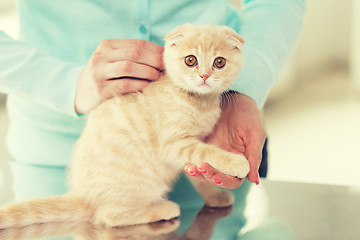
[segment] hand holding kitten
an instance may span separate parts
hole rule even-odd
[[[79,75],[75,105],[76,113],[87,113],[92,109],[102,102],[118,94],[122,94],[140,91],[152,81],[156,81],[159,77],[163,66],[162,56],[164,47],[147,41],[139,40],[111,39],[113,40],[105,40],[100,43]]]
[[[266,137],[266,133],[262,121],[261,114],[254,101],[245,95],[239,94],[235,94],[231,96],[231,101],[225,98],[221,116],[219,120],[216,128],[212,134],[206,139],[207,143],[215,145],[229,152],[244,154],[250,164],[250,171],[247,177],[248,177],[249,181],[258,184],[259,182],[258,170],[262,159],[262,150]],[[185,167],[185,171],[192,176],[204,182],[207,182],[224,188],[233,189],[240,187],[244,180],[220,173],[217,169],[213,168],[210,164],[204,162],[198,165],[188,165]]]

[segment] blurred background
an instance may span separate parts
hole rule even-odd
[[[285,67],[277,84],[272,91],[264,107],[264,119],[269,138],[269,179],[276,180],[342,185],[360,185],[360,155],[356,149],[360,149],[360,0],[308,0],[304,26],[299,42],[292,56]],[[6,99],[5,95],[0,95],[0,202],[8,201],[11,197],[9,186],[11,182],[11,176],[8,171],[8,165],[10,157],[6,149],[5,138],[8,121],[5,106]],[[0,0],[0,28],[13,37],[17,36],[18,22],[13,0]],[[234,4],[239,8],[239,3],[235,0]]]

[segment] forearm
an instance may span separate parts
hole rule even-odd
[[[0,91],[7,94],[14,94],[26,97],[39,102],[57,111],[75,116],[74,102],[77,82],[77,78],[80,72],[81,67],[75,64],[59,60],[48,55],[26,44],[11,38],[4,33],[0,31]]]
[[[233,84],[232,89],[242,93],[250,97],[256,101],[258,108],[262,107],[271,88],[275,83],[284,64],[289,57],[297,41],[303,22],[303,17],[305,10],[305,4],[303,0],[278,0],[274,1],[268,0],[244,0],[243,10],[239,32],[245,39],[245,44],[243,49],[244,59],[244,65],[236,82]]]

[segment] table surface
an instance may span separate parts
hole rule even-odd
[[[206,207],[197,197],[180,203],[182,210],[181,217],[176,220],[138,226],[117,228],[107,228],[103,226],[94,226],[87,222],[70,222],[42,224],[19,228],[0,230],[0,239],[54,239],[119,240],[123,239],[146,240],[208,240],[212,239],[221,240],[239,239],[244,240],[300,240],[304,239],[309,240],[355,240],[360,239],[360,187],[337,186],[313,184],[282,182],[263,180],[259,186],[247,183],[242,186],[243,190],[237,193],[235,205],[230,208],[217,209]]]

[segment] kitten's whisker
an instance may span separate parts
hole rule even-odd
[[[236,101],[235,94],[237,94],[233,91],[229,90],[230,91],[225,91],[221,96],[221,108],[222,108],[226,105],[228,106],[230,111],[233,110],[231,109],[233,105],[237,106],[235,105],[237,104],[232,104]]]

